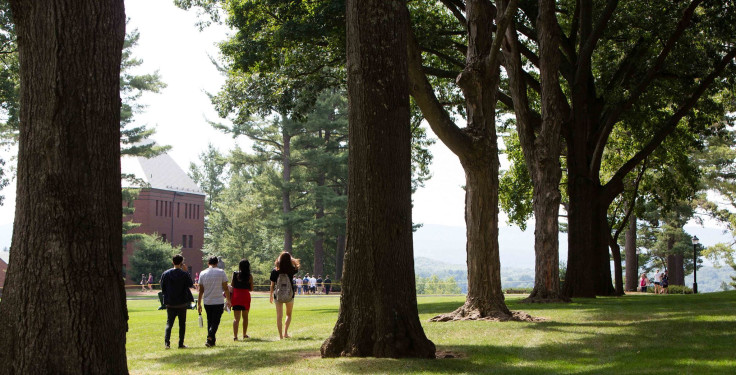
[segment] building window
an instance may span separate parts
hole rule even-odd
[[[193,235],[189,235],[189,248],[193,248]]]
[[[159,214],[159,202],[160,201],[156,200],[156,214],[154,215],[158,216]]]
[[[200,209],[200,205],[196,205],[196,218],[199,219]]]
[[[167,238],[166,234],[161,234],[162,243],[163,242],[167,242]]]
[[[168,206],[169,206],[168,216],[171,217],[173,217],[173,202],[169,202]]]
[[[180,203],[177,203],[177,218],[181,217],[180,216]]]
[[[187,242],[187,237],[186,235],[182,235],[182,247],[184,248],[188,247],[186,246]]]
[[[185,219],[188,218],[188,204],[185,203]]]

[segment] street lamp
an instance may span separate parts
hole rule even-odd
[[[696,235],[692,238],[693,248],[693,264],[694,270],[693,268],[694,274],[693,289],[693,293],[695,294],[699,293],[697,291],[697,245],[699,244],[699,240]]]

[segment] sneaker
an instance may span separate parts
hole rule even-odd
[[[214,347],[215,345],[214,343],[206,342],[205,345],[205,347]]]
[[[180,349],[185,349],[189,348],[185,345],[182,344],[177,347]]]
[[[165,348],[166,350],[170,349],[170,345],[169,344],[165,344]]]
[[[232,339],[237,342],[239,340],[237,339],[239,338],[235,337]]]

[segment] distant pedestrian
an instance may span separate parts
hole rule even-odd
[[[327,295],[329,295],[331,288],[331,284],[332,282],[328,275],[326,275],[324,282],[324,287],[326,296]]]
[[[165,333],[165,348],[170,349],[170,338],[174,320],[178,318],[179,324],[179,337],[178,348],[186,348],[184,343],[186,324],[186,314],[193,299],[192,294],[190,289],[193,285],[190,275],[186,272],[187,266],[183,263],[184,259],[180,253],[172,257],[173,268],[168,270],[163,273],[160,280],[161,292],[163,296],[163,302],[167,311],[167,319]]]
[[[154,282],[153,274],[151,273],[149,273],[148,278],[148,282],[147,282],[149,290],[150,291],[152,291],[152,286]]]
[[[662,294],[668,294],[668,272],[669,271],[665,270],[662,276],[661,286],[662,290]]]
[[[203,302],[207,317],[207,327],[208,331],[207,340],[205,344],[206,347],[213,347],[216,343],[216,334],[220,323],[221,317],[224,311],[222,292],[225,293],[227,307],[231,306],[231,298],[228,286],[228,280],[225,272],[217,267],[218,263],[218,258],[213,256],[208,259],[208,268],[201,272],[199,280],[198,313],[201,314]]]
[[[649,283],[649,279],[647,277],[645,273],[642,273],[640,279],[640,291],[646,293],[647,291],[647,287]]]
[[[316,292],[316,279],[313,274],[310,278],[309,284],[310,288],[310,292],[311,294],[315,294]]]
[[[195,274],[194,285],[195,289],[197,289],[198,291],[199,277],[199,272],[196,272]]]
[[[148,280],[145,274],[141,274],[141,279],[140,284],[142,289],[140,290],[145,293],[147,281]]]
[[[248,319],[251,302],[251,292],[253,288],[253,278],[250,269],[250,264],[248,260],[242,259],[239,264],[239,271],[233,273],[231,284],[233,292],[232,299],[234,319],[233,325],[234,341],[238,341],[238,335],[239,321],[242,315],[243,323],[243,339],[250,338],[247,334],[248,324]]]
[[[322,286],[322,284],[323,280],[321,275],[319,275],[316,281],[317,294],[319,294],[323,293]]]
[[[661,292],[661,283],[662,275],[659,270],[658,268],[655,272],[654,283],[655,294],[660,294]]]
[[[302,290],[303,288],[303,281],[300,277],[296,276],[296,280],[297,290],[297,294],[300,295],[304,292]]]
[[[309,289],[310,280],[308,272],[307,275],[306,273],[303,280],[303,284],[304,294],[308,296],[310,287]]]
[[[280,339],[289,338],[288,329],[291,321],[294,301],[294,290],[291,281],[294,275],[298,272],[300,264],[299,259],[292,258],[288,252],[282,252],[275,262],[275,266],[271,273],[270,278],[271,283],[270,288],[270,303],[274,304],[274,299],[277,313],[277,326]],[[284,306],[286,309],[285,313],[287,315],[282,328],[282,320],[284,312]]]

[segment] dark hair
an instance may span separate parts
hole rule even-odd
[[[284,251],[279,256],[275,262],[275,266],[276,270],[280,273],[288,273],[286,274],[296,273],[299,269],[300,263],[299,259],[294,258],[293,259],[289,253]]]
[[[177,254],[172,257],[172,261],[174,265],[180,265],[183,261],[184,259],[182,255],[181,254]]]
[[[219,260],[217,256],[211,256],[210,258],[209,256],[208,263],[210,265],[217,265],[219,262]]]
[[[246,275],[250,276],[250,264],[248,260],[244,259],[242,259],[239,263],[239,270],[238,277],[237,275],[239,281],[242,281],[242,275]]]

